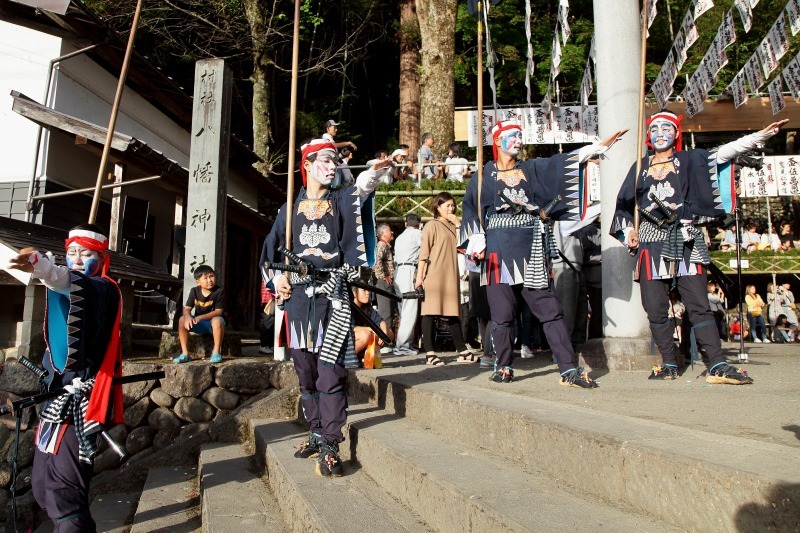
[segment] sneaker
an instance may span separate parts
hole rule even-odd
[[[757,343],[761,343],[762,342],[759,338],[755,338],[753,342]]]
[[[523,359],[529,359],[534,357],[535,353],[527,346],[523,345],[521,348],[521,352],[520,357]]]
[[[513,368],[509,367],[503,367],[492,373],[492,375],[488,378],[492,381],[498,383],[510,383],[513,379]]]
[[[652,371],[648,379],[651,380],[675,380],[678,378],[677,369],[676,367],[669,365],[662,366],[658,365],[652,367]]]
[[[752,378],[748,376],[747,372],[739,368],[734,367],[726,363],[723,363],[716,366],[713,370],[709,370],[706,381],[709,384],[730,384],[734,385],[751,384],[755,381]]]
[[[567,371],[561,374],[560,385],[564,386],[588,389],[600,387],[598,383],[590,378],[589,378],[588,373],[585,372],[581,366]]]
[[[188,355],[184,354],[180,354],[179,356],[173,359],[172,360],[173,363],[178,364],[186,363],[191,361],[191,359]]]
[[[308,458],[316,458],[319,454],[321,438],[319,435],[310,432],[309,435],[300,445],[299,449],[295,452],[294,457],[303,459]]]
[[[393,353],[393,349],[392,348],[388,346],[385,346],[380,349],[380,353],[383,355],[385,355]]]
[[[338,454],[339,448],[337,443],[330,444],[325,441],[320,442],[319,454],[317,458],[316,473],[323,477],[341,477],[343,474],[343,467],[341,459]]]
[[[764,341],[762,342],[766,343],[770,343],[773,342],[768,339],[764,339]]]
[[[263,346],[261,348],[260,346],[258,353],[261,355],[273,355],[274,353],[273,349],[269,347]]]
[[[220,353],[213,353],[209,361],[210,363],[214,364],[218,363],[222,363],[223,359]]]

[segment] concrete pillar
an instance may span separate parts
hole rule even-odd
[[[606,338],[587,342],[581,352],[585,364],[592,368],[625,369],[645,369],[655,360],[649,356],[649,326],[641,304],[639,288],[632,278],[634,263],[626,248],[609,234],[615,210],[616,196],[629,169],[643,151],[637,147],[637,138],[640,73],[640,3],[636,0],[594,0],[596,69],[600,137],[604,138],[615,130],[630,128],[629,133],[611,149],[608,159],[601,162],[602,263],[603,327]]]

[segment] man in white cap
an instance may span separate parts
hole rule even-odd
[[[375,261],[375,239],[373,193],[379,177],[391,163],[389,157],[379,160],[357,177],[354,185],[332,191],[331,186],[336,169],[336,148],[327,139],[315,139],[302,144],[301,173],[304,185],[294,200],[294,217],[291,222],[291,253],[316,268],[331,269],[329,279],[323,283],[313,275],[304,275],[276,270],[265,271],[268,288],[276,293],[279,304],[284,307],[284,325],[279,342],[288,347],[299,379],[303,412],[310,426],[310,433],[295,455],[299,458],[317,457],[317,473],[325,477],[343,475],[342,463],[338,453],[339,445],[344,439],[342,428],[347,419],[346,366],[357,364],[353,337],[354,325],[349,302],[352,298],[345,283],[358,277],[357,267],[372,267]],[[279,211],[271,231],[264,242],[260,265],[282,263],[285,255],[278,250],[286,246],[287,208],[285,203]]]
[[[335,137],[338,131],[338,127],[340,124],[331,119],[325,122],[324,125],[325,132],[322,136],[322,139],[326,140],[333,144],[337,151],[343,148],[348,148],[353,151],[357,151],[357,146],[352,141],[336,142]]]
[[[736,195],[731,162],[735,156],[754,148],[776,134],[788,120],[772,123],[764,129],[712,150],[682,150],[681,116],[663,109],[647,120],[647,144],[655,154],[643,157],[638,180],[634,163],[620,189],[610,233],[628,247],[637,260],[633,278],[640,283],[641,300],[649,320],[651,332],[662,356],[662,365],[653,367],[649,380],[676,380],[678,366],[670,321],[668,317],[670,288],[675,286],[681,295],[696,339],[709,358],[707,384],[750,384],[754,381],[743,371],[728,364],[721,348],[719,333],[707,297],[707,268],[711,261],[703,235],[697,226],[711,221],[735,209]],[[634,227],[634,214],[637,209],[640,217],[639,228]]]
[[[407,145],[401,145],[398,149],[394,150],[391,155],[393,165],[392,174],[392,182],[405,181],[411,179],[410,175],[412,167],[412,163],[407,160],[408,154]]]

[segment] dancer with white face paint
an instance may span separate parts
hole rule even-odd
[[[481,284],[485,286],[492,319],[491,333],[497,357],[491,380],[502,384],[513,381],[513,361],[514,321],[518,313],[517,296],[521,295],[533,313],[543,324],[543,328],[558,364],[561,385],[591,389],[597,386],[579,367],[563,317],[563,310],[553,290],[550,263],[556,253],[550,220],[569,220],[579,218],[579,207],[570,196],[576,197],[578,192],[578,176],[583,174],[585,161],[608,149],[625,131],[616,132],[600,143],[570,153],[522,161],[517,159],[522,147],[522,133],[520,125],[513,121],[500,121],[492,129],[494,160],[485,165],[479,199],[477,174],[471,178],[464,200],[460,242],[466,242],[467,258],[481,262]]]
[[[710,259],[703,236],[698,227],[732,211],[737,203],[731,162],[735,156],[753,149],[775,135],[788,120],[772,123],[764,129],[712,150],[682,150],[681,116],[663,109],[647,120],[648,134],[647,144],[655,153],[643,158],[640,175],[636,181],[636,163],[632,166],[619,192],[611,234],[625,244],[637,259],[633,280],[639,280],[643,307],[647,313],[651,331],[662,357],[662,365],[653,367],[649,380],[677,380],[677,362],[670,323],[668,317],[670,286],[676,286],[681,295],[697,341],[709,357],[707,384],[748,384],[754,382],[744,371],[728,365],[722,352],[719,333],[707,299],[707,269]],[[640,214],[640,227],[634,229],[634,213],[637,208]]]
[[[267,287],[276,294],[279,304],[284,306],[284,323],[279,342],[288,347],[299,379],[303,412],[310,426],[310,435],[301,445],[295,456],[299,458],[317,457],[317,474],[324,476],[341,476],[343,471],[337,448],[344,439],[342,428],[346,421],[346,366],[356,362],[352,332],[354,328],[349,306],[352,295],[336,293],[335,283],[320,284],[310,277],[272,270],[268,272]],[[373,202],[373,191],[380,177],[391,164],[389,156],[379,160],[358,176],[354,185],[334,191],[329,188],[336,172],[334,144],[325,139],[316,139],[302,145],[301,171],[304,186],[294,200],[291,251],[315,267],[336,269],[335,277],[353,279],[356,267],[370,267],[374,264],[376,243]],[[287,217],[284,203],[262,249],[261,262],[282,263],[283,255],[277,250],[285,245]]]

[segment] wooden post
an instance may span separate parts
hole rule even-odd
[[[299,62],[299,37],[300,15],[300,0],[295,0],[294,23],[292,58],[292,72],[290,102],[290,120],[288,150],[288,163],[286,217],[286,224],[285,247],[290,250],[292,249],[292,228],[293,212],[294,190],[294,170],[296,159],[296,125],[297,93]]]
[[[479,0],[478,5],[477,50],[478,48],[477,67],[477,88],[478,96],[477,109],[479,133],[477,147],[477,205],[478,221],[481,226],[483,225],[481,205],[481,196],[483,176],[483,152],[484,144],[483,121],[483,51],[482,36],[483,30],[482,26],[483,16],[483,3]]]
[[[643,0],[643,5],[641,31],[640,83],[639,90],[639,102],[640,104],[638,116],[637,141],[637,151],[636,168],[634,192],[634,229],[638,236],[639,220],[638,202],[636,198],[636,192],[638,185],[638,181],[642,166],[642,149],[644,132],[645,96],[645,84],[646,78],[645,74],[646,64],[646,45],[648,29],[649,9],[649,0]]]
[[[109,249],[113,251],[120,251],[122,243],[122,235],[124,211],[126,196],[124,187],[115,187],[112,191],[111,216],[109,235]],[[126,170],[124,165],[117,163],[114,167],[115,184],[122,183]]]

